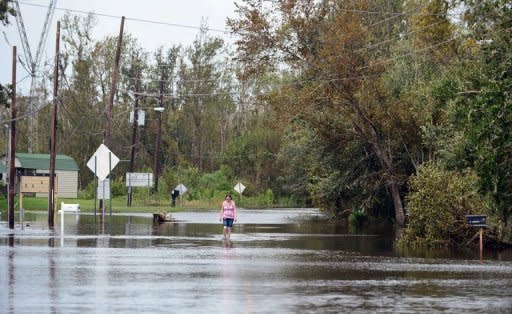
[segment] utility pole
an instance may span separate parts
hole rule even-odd
[[[13,46],[12,74],[12,90],[11,113],[11,122],[9,164],[9,175],[8,208],[8,224],[10,229],[14,229],[14,209],[15,187],[15,160],[16,156],[15,152],[16,148],[16,140],[15,142],[16,134],[16,63],[17,53],[16,46]]]
[[[139,103],[140,85],[140,70],[137,65],[137,69],[135,85],[135,95],[134,114],[134,118],[132,128],[132,138],[130,158],[129,170],[130,174],[134,172],[135,159],[136,149],[137,136],[138,118],[138,107]],[[129,186],[129,190],[128,197],[127,206],[131,208],[132,198],[132,193],[131,186]]]
[[[157,107],[153,109],[157,112],[158,116],[158,126],[156,142],[155,157],[155,171],[154,169],[155,175],[154,181],[155,185],[155,191],[157,194],[158,190],[158,185],[159,169],[159,165],[160,145],[161,139],[162,117],[162,112],[164,111],[164,107]]]
[[[112,115],[114,99],[116,92],[117,80],[119,68],[120,58],[121,51],[124,26],[125,17],[123,15],[121,19],[120,32],[118,38],[114,67],[112,74],[111,86],[110,91],[109,100],[106,112],[106,126],[105,126],[103,143],[108,147],[110,144],[111,133],[112,123]],[[101,207],[104,214],[104,205],[105,195],[103,195],[103,199],[100,199],[99,203],[100,209]]]
[[[49,187],[48,202],[48,220],[49,228],[53,228],[55,221],[54,217],[55,211],[55,171],[56,149],[56,137],[57,123],[58,101],[58,89],[60,53],[60,21],[57,21],[56,46],[54,70],[54,77],[53,104],[52,126],[51,130],[50,151]]]
[[[166,73],[165,67],[161,67],[161,75],[159,87],[159,107],[153,109],[158,112],[158,126],[156,142],[155,149],[155,156],[154,183],[155,192],[158,193],[158,185],[159,169],[159,165],[160,157],[159,159],[160,151],[161,135],[162,117],[162,113],[164,110],[163,103],[164,81],[166,78]]]
[[[106,126],[104,136],[104,143],[107,147],[110,145],[110,141],[112,124],[112,115],[114,99],[116,92],[117,80],[119,69],[120,59],[122,44],[125,17],[122,16],[116,51],[114,69],[113,69],[109,100],[108,107],[106,113]]]

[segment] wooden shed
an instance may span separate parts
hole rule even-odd
[[[57,189],[59,198],[77,198],[78,190],[78,179],[79,167],[73,158],[66,155],[56,155],[55,170],[57,177]],[[18,176],[44,176],[49,174],[50,158],[49,154],[16,153],[15,165],[16,171]],[[0,170],[3,180],[6,178],[5,155],[0,161]],[[48,193],[37,193],[36,197],[46,197]]]

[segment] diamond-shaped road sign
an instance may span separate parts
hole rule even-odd
[[[112,169],[119,163],[120,159],[113,153],[103,144],[101,144],[93,155],[87,163],[87,167],[93,172],[95,172],[97,177],[102,181],[106,179]],[[110,155],[110,167],[109,164],[109,153]],[[96,167],[94,166],[96,161]]]
[[[175,188],[176,191],[177,189],[180,193],[180,195],[183,195],[187,190],[186,186],[180,183],[181,184],[178,184]]]
[[[234,190],[240,194],[242,194],[246,187],[247,186],[245,186],[240,182],[239,182],[235,185]]]

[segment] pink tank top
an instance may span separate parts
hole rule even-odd
[[[223,218],[234,218],[234,205],[231,201],[231,203],[229,203],[225,201],[223,203]]]

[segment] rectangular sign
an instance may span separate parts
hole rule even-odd
[[[49,177],[47,176],[21,176],[20,189],[21,193],[48,193],[49,189]]]
[[[126,175],[126,186],[129,187],[152,187],[153,185],[153,174],[151,173],[135,173],[127,172]]]
[[[473,227],[485,227],[487,226],[486,219],[486,215],[467,215],[466,218],[468,224]]]
[[[109,180],[98,180],[97,193],[98,200],[99,199],[104,199],[102,200],[110,199],[110,184]]]

